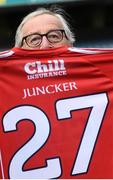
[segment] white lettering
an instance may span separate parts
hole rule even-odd
[[[28,94],[29,97],[33,96],[36,96],[35,88],[30,88],[32,89],[26,88],[28,89],[24,89],[24,95],[23,99],[25,99]]]
[[[35,62],[31,63],[27,63],[24,68],[27,73],[30,74],[35,74],[37,72],[36,69],[33,69],[36,67]]]
[[[54,86],[55,85],[50,85],[46,87],[46,92],[49,94],[55,93]],[[50,90],[51,90],[51,91],[50,92]]]
[[[37,67],[37,73],[49,72],[48,71],[50,70],[48,69],[46,64],[41,64],[41,61],[37,61],[36,63]]]
[[[63,92],[72,91],[77,90],[77,87],[75,82],[64,82],[66,83],[52,84],[51,84],[47,86],[38,87],[38,86],[30,88],[23,89],[23,92],[24,96],[22,98],[24,99],[28,97],[31,97],[40,95],[51,94]]]
[[[65,60],[49,60],[45,63],[40,62],[42,61],[38,61],[30,63],[25,64],[24,69],[27,74],[32,75],[38,73],[38,74],[43,73],[58,71],[63,71],[65,70],[64,61]]]
[[[64,60],[59,60],[60,64],[60,70],[65,70],[64,64]]]
[[[42,88],[36,87],[36,95],[39,95],[41,93],[42,94],[46,94],[44,86],[40,87]]]
[[[63,76],[67,75],[67,72],[65,71],[56,71],[54,72],[40,73],[39,74],[27,75],[27,79],[30,80],[41,78],[45,78],[59,76]]]
[[[56,92],[62,92],[64,90],[65,92],[64,88],[63,90],[61,86],[63,85],[61,84],[57,84],[59,85],[55,84],[55,88]]]
[[[69,84],[70,90],[77,89],[77,87],[75,82],[69,82]]]
[[[63,83],[64,92],[65,91],[69,91],[70,87],[68,83]]]

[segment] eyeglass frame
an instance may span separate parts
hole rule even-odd
[[[42,42],[44,35],[50,43],[58,43],[62,41],[63,39],[63,33],[65,35],[66,39],[68,39],[64,29],[54,29],[56,30],[51,30],[46,33],[43,34],[35,33],[30,34],[22,38],[22,40],[21,47],[23,44],[24,39],[26,43],[29,47],[33,47],[33,46],[30,46],[26,40],[26,38],[32,35],[40,35],[41,39],[40,43],[38,45],[34,46],[34,47],[38,46],[40,46],[40,45]],[[60,31],[62,36],[61,40],[57,42],[52,42],[47,38],[49,37],[47,37],[49,33],[54,32],[55,31]]]

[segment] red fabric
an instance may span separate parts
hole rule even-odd
[[[19,179],[47,179],[53,178],[72,179],[96,179],[100,178],[104,179],[113,178],[113,122],[113,54],[113,50],[89,49],[72,49],[74,50],[63,47],[50,50],[23,50],[18,48],[14,48],[10,51],[1,54],[0,58],[0,137],[1,161],[0,178]]]

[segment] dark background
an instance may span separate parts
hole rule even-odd
[[[75,46],[78,47],[113,47],[113,0],[78,0],[72,1],[68,0],[64,2],[58,3],[56,4],[61,7],[69,14],[70,18],[69,22],[71,23],[74,32],[76,37],[76,41]],[[0,50],[6,50],[13,47],[14,45],[15,32],[23,17],[32,11],[39,7],[43,5],[45,6],[49,6],[52,4],[46,2],[46,0],[45,1],[46,3],[41,4],[36,4],[12,6],[7,7],[9,6],[0,7]],[[55,4],[57,3],[52,3]]]

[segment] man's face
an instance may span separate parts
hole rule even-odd
[[[24,38],[22,48],[29,49],[44,49],[58,47],[65,45],[70,46],[70,42],[69,41],[66,37],[65,33],[63,31],[60,35],[60,32],[54,31],[55,30],[62,30],[64,29],[62,24],[58,18],[52,15],[48,14],[41,14],[43,15],[39,15],[35,17],[34,17],[26,22],[22,28],[22,36],[25,37],[29,35],[37,33],[36,35],[33,36],[33,40],[30,36],[26,38],[27,42],[29,42],[29,44],[27,44]],[[40,36],[41,35],[37,36],[37,34],[44,34],[48,34],[47,36],[43,35],[45,36],[40,37]],[[62,39],[58,41],[57,43],[57,39],[61,37],[61,34],[62,34]],[[29,45],[30,43],[34,43],[35,45],[30,47]],[[37,42],[37,38],[39,39],[40,43],[38,45]],[[53,42],[54,40],[53,38],[56,38],[55,41],[56,41],[56,42]],[[40,38],[41,38],[41,42],[40,39]],[[51,40],[52,42],[50,42]]]

